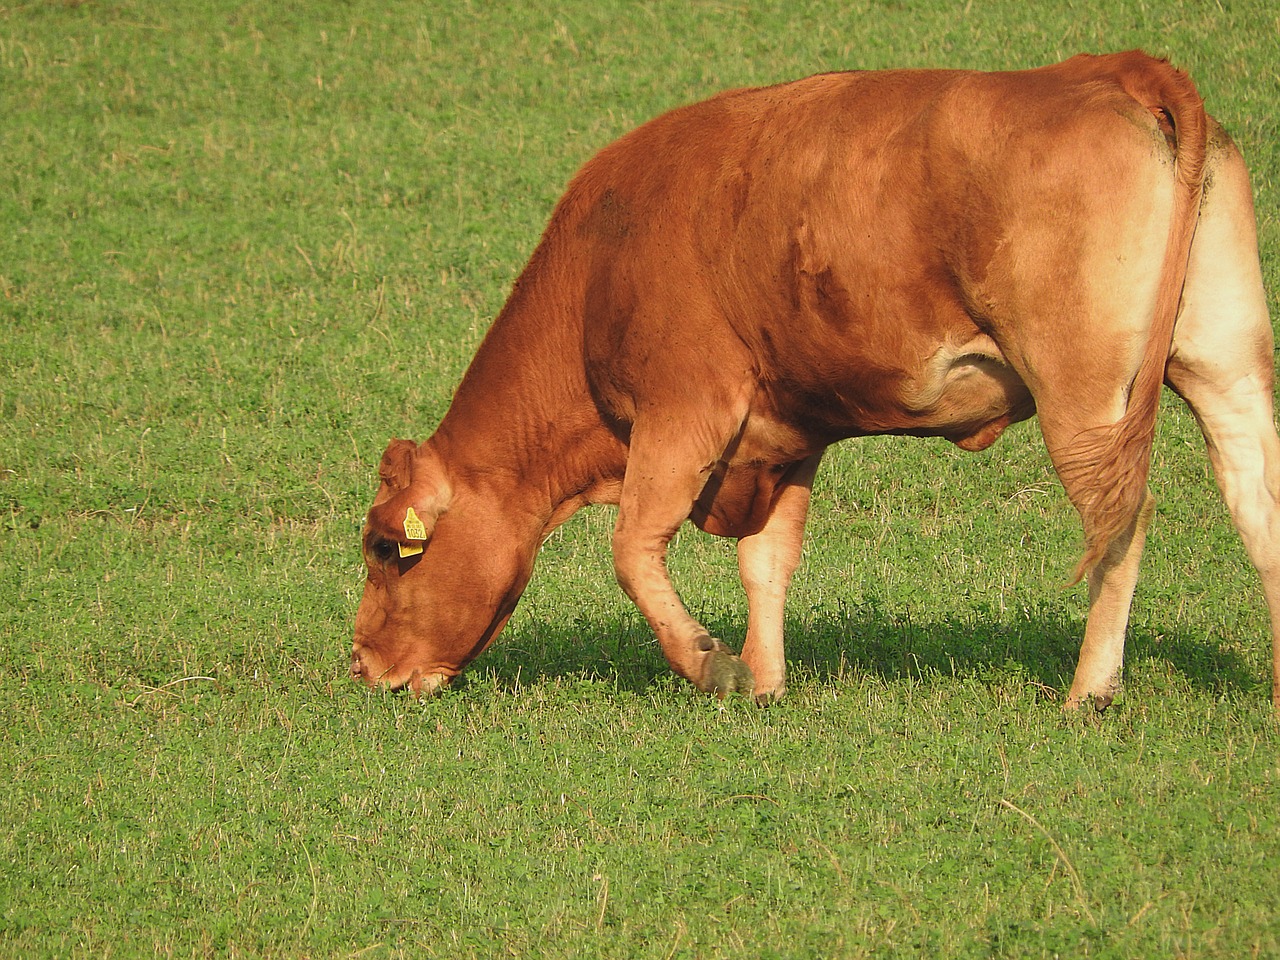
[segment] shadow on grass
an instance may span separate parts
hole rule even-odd
[[[979,678],[1013,667],[1034,683],[1064,698],[1077,662],[1084,622],[1046,603],[1042,609],[1010,615],[974,616],[940,621],[920,621],[901,613],[890,613],[877,606],[843,607],[812,612],[808,619],[789,618],[787,625],[789,673],[827,683],[868,674],[888,681],[942,677]],[[644,622],[637,616],[621,622],[580,618],[563,623],[525,621],[518,629],[504,635],[471,669],[489,674],[499,687],[513,688],[547,678],[602,680],[628,692],[641,693],[671,674]],[[1151,660],[1184,680],[1191,688],[1218,693],[1258,690],[1264,679],[1238,653],[1201,638],[1152,632],[1141,623],[1132,623],[1126,645],[1126,671]],[[741,646],[743,626],[732,618],[703,615],[706,626],[736,649]]]

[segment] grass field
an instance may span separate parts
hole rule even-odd
[[[1080,549],[1079,527],[1029,423],[977,456],[931,441],[847,443],[825,462],[789,614],[790,696],[771,710],[706,699],[670,677],[646,627],[611,579],[608,511],[583,512],[551,538],[516,618],[459,688],[432,702],[367,692],[346,678],[351,625],[363,577],[357,538],[387,438],[428,435],[569,176],[594,150],[655,113],[722,88],[853,66],[1032,66],[1079,52],[1144,47],[1186,66],[1251,163],[1273,315],[1280,305],[1280,17],[1268,0],[907,3],[588,3],[223,2],[0,2],[0,655],[0,956],[815,958],[889,957],[1272,957],[1280,955],[1280,738],[1269,707],[1267,625],[1261,592],[1216,494],[1195,424],[1172,397],[1165,403],[1152,477],[1160,502],[1132,620],[1124,696],[1103,716],[1062,717],[1085,604],[1084,588],[1062,589]],[[735,645],[745,629],[731,545],[687,531],[674,549],[673,574],[693,612]]]

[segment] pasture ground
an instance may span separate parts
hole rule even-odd
[[[1188,67],[1252,165],[1273,314],[1280,285],[1280,18],[1268,0],[909,3],[567,2],[541,13],[522,3],[182,2],[0,2],[0,506],[0,956],[819,958],[887,957],[1263,957],[1280,955],[1280,775],[1262,594],[1216,494],[1195,424],[1173,397],[1165,404],[1152,477],[1160,502],[1132,620],[1124,696],[1103,716],[1062,717],[1085,601],[1083,588],[1064,589],[1081,537],[1031,423],[978,456],[926,441],[862,441],[833,450],[820,476],[806,554],[790,604],[790,698],[772,710],[706,699],[671,679],[641,620],[611,581],[608,510],[581,514],[549,540],[517,617],[460,688],[430,702],[365,692],[346,678],[350,629],[362,578],[357,536],[387,438],[428,434],[572,171],[596,149],[652,114],[722,89],[850,66],[1035,66],[1076,52],[1144,47]],[[687,531],[674,550],[674,573],[690,606],[729,642],[741,643],[744,613],[730,545]]]

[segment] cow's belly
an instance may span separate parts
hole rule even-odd
[[[1009,424],[1029,418],[1035,411],[1034,401],[1027,387],[993,341],[983,333],[959,347],[943,345],[930,358],[919,375],[901,391],[903,413],[917,421],[896,432],[944,436],[965,450],[981,450],[993,443]]]
[[[766,519],[779,483],[785,482],[791,466],[841,437],[887,433],[923,436],[941,436],[972,452],[991,445],[1009,424],[1032,417],[1036,407],[1028,389],[991,340],[982,335],[958,347],[942,345],[917,372],[899,377],[894,401],[884,392],[874,398],[859,396],[852,390],[834,390],[826,397],[810,395],[806,402],[825,409],[788,416],[767,392],[761,392],[734,447],[714,469],[711,480],[693,508],[692,518],[700,527],[716,535],[742,537],[757,532]]]
[[[935,341],[925,357],[877,356],[874,361],[853,352],[845,360],[827,361],[819,376],[795,375],[798,365],[763,389],[753,413],[758,443],[744,444],[764,460],[801,456],[846,437],[886,434],[944,437],[967,450],[981,450],[995,441],[1006,426],[1034,415],[1035,405],[1031,393],[992,339],[978,331],[961,343]]]

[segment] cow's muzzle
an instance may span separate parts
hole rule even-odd
[[[360,681],[371,687],[384,687],[395,690],[406,689],[416,697],[430,696],[440,692],[454,679],[454,675],[441,671],[425,672],[419,668],[408,672],[398,671],[395,664],[385,667],[378,666],[376,657],[356,646],[352,652],[350,672],[353,679]]]

